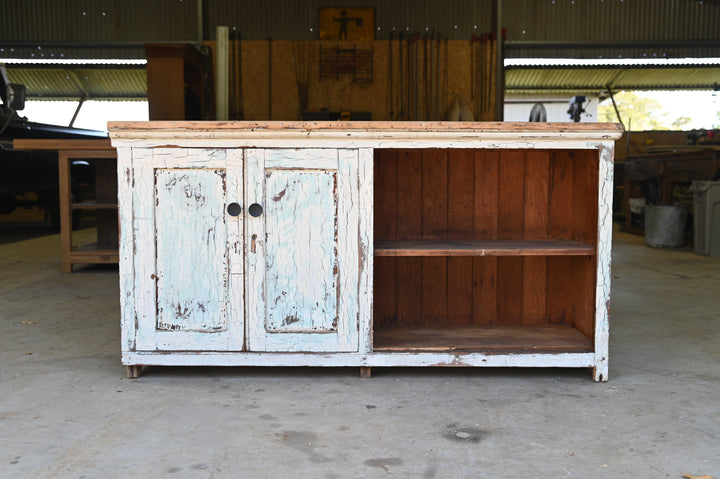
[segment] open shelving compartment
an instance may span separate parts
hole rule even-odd
[[[374,299],[372,350],[378,352],[410,352],[553,353],[587,353],[595,351],[595,304],[598,228],[598,151],[594,149],[436,149],[376,149],[374,155]]]

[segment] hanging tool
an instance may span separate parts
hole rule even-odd
[[[399,38],[399,100],[400,106],[399,111],[399,118],[404,121],[405,118],[404,90],[404,72],[403,47],[404,33],[400,31]]]
[[[471,76],[470,80],[471,86],[471,95],[470,97],[471,101],[475,100],[475,86],[476,74],[475,70],[476,66],[475,47],[476,39],[476,35],[477,34],[473,33],[469,42],[470,48],[470,70]]]
[[[443,53],[444,57],[443,62],[443,75],[442,73],[443,81],[443,87],[442,100],[443,112],[447,110],[448,106],[447,98],[448,86],[448,46],[449,40],[447,36],[444,38]]]
[[[389,90],[389,116],[390,120],[394,120],[394,107],[393,84],[393,33],[391,30],[389,33],[388,66]]]
[[[423,66],[424,92],[425,99],[424,103],[425,107],[425,114],[424,119],[427,120],[429,119],[429,105],[430,107],[429,88],[428,57],[428,36],[426,32],[423,41]]]
[[[419,72],[419,66],[418,64],[419,60],[418,56],[419,44],[419,34],[416,33],[413,40],[413,95],[414,99],[413,108],[413,120],[418,120],[420,116],[420,112],[419,99],[420,95]]]
[[[272,39],[268,37],[268,120],[272,120]]]
[[[242,120],[244,116],[243,107],[242,84],[242,44],[241,35],[239,32],[233,31],[231,34],[232,41],[233,59],[232,93],[233,95],[233,108],[229,118],[236,120]]]
[[[434,119],[436,120],[441,117],[441,113],[439,112],[440,74],[440,55],[441,39],[439,33],[437,36],[435,48],[435,67],[434,96],[433,101]]]
[[[408,92],[407,90],[408,97],[407,102],[408,116],[408,120],[413,120],[414,100],[413,91],[414,93],[414,80],[415,80],[413,67],[414,63],[414,35],[408,39],[408,50],[407,55],[408,67],[407,74]]]

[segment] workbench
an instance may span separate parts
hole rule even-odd
[[[46,139],[16,139],[13,143],[14,149],[41,150],[56,150],[58,154],[59,192],[60,201],[61,269],[63,273],[72,273],[74,264],[118,263],[117,177],[116,173],[117,155],[109,140],[87,139],[50,140]],[[95,202],[75,202],[72,196],[71,185],[71,161],[80,159],[93,163],[95,178]],[[96,212],[97,242],[89,245],[73,246],[72,235],[72,213],[79,210]]]

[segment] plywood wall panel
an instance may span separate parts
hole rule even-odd
[[[465,103],[471,111],[475,111],[471,85],[471,50],[468,40],[451,40],[433,43],[431,59],[431,40],[420,39],[409,47],[407,38],[402,43],[402,68],[400,61],[401,44],[397,39],[366,42],[338,41],[280,41],[256,40],[240,42],[241,68],[230,67],[231,72],[239,72],[241,77],[242,115],[244,120],[296,120],[300,118],[300,97],[298,93],[298,81],[304,81],[304,71],[308,72],[308,111],[357,112],[370,112],[373,120],[442,120],[456,96]],[[371,82],[355,82],[351,74],[341,74],[334,78],[320,79],[319,61],[321,48],[372,49],[372,64],[373,74]],[[417,68],[413,72],[414,60],[408,58],[408,51],[417,55]],[[214,52],[216,42],[205,42]],[[230,51],[237,47],[230,41]],[[390,49],[392,49],[392,68],[390,64]],[[230,85],[239,84],[231,78]],[[235,98],[235,92],[230,92],[231,99]]]

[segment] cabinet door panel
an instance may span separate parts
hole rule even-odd
[[[263,214],[257,217],[248,216],[248,295],[249,311],[253,318],[249,325],[249,349],[259,351],[356,351],[358,347],[357,321],[358,269],[358,204],[357,150],[249,150],[247,154],[248,170],[247,204],[258,203],[263,206]]]
[[[138,186],[138,198],[146,198],[135,216],[135,226],[142,265],[137,275],[139,313],[137,339],[137,350],[241,350],[243,345],[243,323],[242,288],[237,287],[242,281],[242,262],[235,257],[242,256],[242,216],[233,217],[226,213],[227,204],[242,197],[242,152],[231,152],[227,159],[224,150],[186,150],[182,155],[196,156],[197,167],[188,168],[186,156],[184,166],[180,166],[180,159],[160,149],[152,153],[150,161],[135,165],[144,180]]]
[[[227,231],[224,210],[226,173],[224,169],[155,169],[155,192],[156,204],[155,213],[157,285],[157,329],[163,331],[184,331],[213,332],[227,329],[227,313],[228,253],[226,246]]]
[[[320,332],[337,331],[337,301],[338,261],[335,240],[337,233],[337,200],[335,196],[337,171],[331,170],[266,169],[265,180],[266,276],[268,280],[266,287],[267,315],[265,319],[266,330],[277,332]]]

